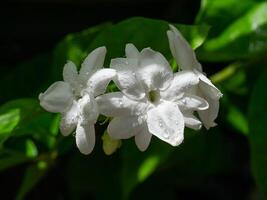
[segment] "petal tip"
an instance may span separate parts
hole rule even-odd
[[[44,93],[40,93],[38,96],[39,101],[41,101],[42,101]],[[41,103],[42,102],[40,102],[40,103]]]
[[[170,144],[175,147],[178,146],[183,142],[184,138],[183,135],[182,137],[177,137],[174,141],[173,140]]]
[[[205,124],[207,125],[204,124],[204,125],[206,129],[209,130],[209,129],[217,126],[217,123],[213,122],[209,124]]]

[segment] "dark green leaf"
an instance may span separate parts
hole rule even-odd
[[[92,154],[85,156],[76,150],[76,152],[72,154],[67,164],[67,170],[65,171],[68,191],[70,195],[69,196],[70,199],[94,199],[98,200],[107,199],[112,199],[121,200],[121,183],[119,179],[120,169],[120,162],[118,154],[106,156],[101,148],[101,144],[97,144]]]
[[[267,166],[267,132],[266,134],[267,126],[267,96],[266,90],[267,80],[267,70],[265,70],[261,77],[256,84],[254,89],[249,107],[249,136],[251,144],[251,151],[253,172],[256,180],[258,184],[267,198],[267,170],[266,172]]]
[[[157,176],[158,173],[163,173],[166,179],[174,185],[191,186],[200,186],[208,177],[220,174],[224,172],[236,169],[238,164],[232,162],[233,151],[232,151],[233,147],[224,142],[224,136],[219,128],[214,128],[207,132],[203,130],[198,132],[186,130],[184,143],[177,147],[173,147],[165,143],[154,137],[148,149],[144,152],[139,151],[133,142],[129,144],[127,140],[126,147],[124,142],[121,149],[122,157],[122,184],[124,197],[126,200],[138,185],[143,184],[151,178]],[[165,188],[164,183],[158,183],[164,188]]]
[[[30,160],[30,159],[26,157],[26,156],[19,152],[10,152],[6,153],[2,153],[0,156],[0,171],[2,171],[14,166],[24,163]]]
[[[167,144],[161,141],[154,137],[148,149],[144,152],[140,152],[137,148],[133,141],[124,141],[121,148],[122,160],[122,175],[121,179],[122,183],[122,190],[124,199],[127,199],[132,191],[136,186],[144,181],[160,167],[166,160],[174,150],[174,148]]]
[[[50,77],[48,77],[49,82],[53,81],[62,80],[62,73],[63,67],[66,63],[69,60],[73,61],[78,67],[86,56],[90,53],[88,49],[88,48],[92,42],[99,33],[101,31],[106,29],[112,25],[108,23],[107,24],[103,24],[98,26],[92,27],[88,29],[78,33],[69,34],[58,44],[53,53],[53,60]]]
[[[53,81],[62,79],[62,70],[65,63],[70,60],[76,63],[78,67],[86,56],[94,49],[101,46],[106,46],[108,51],[106,62],[106,66],[108,66],[111,58],[120,57],[124,56],[125,43],[134,43],[139,49],[149,47],[161,52],[169,59],[171,58],[166,32],[169,29],[167,21],[155,20],[143,18],[132,18],[114,25],[106,24],[91,28],[80,33],[70,34],[63,40],[59,44],[54,51],[54,55],[52,71],[52,79],[49,79],[49,84]],[[176,25],[189,41],[194,48],[199,47],[204,41],[208,33],[209,26],[205,25],[192,26],[186,25]]]
[[[108,59],[116,57],[121,57],[125,54],[124,50],[127,43],[132,43],[140,50],[143,48],[150,47],[162,53],[169,59],[171,58],[171,54],[169,48],[168,41],[166,33],[169,29],[168,25],[169,23],[165,21],[148,19],[144,18],[132,18],[114,25],[108,28],[103,30],[92,42],[92,43],[88,49],[92,50],[97,47],[102,46],[106,46],[108,50]],[[198,26],[176,25],[177,27],[191,44],[195,49],[202,44],[206,37],[210,26],[201,25],[203,26]]]
[[[35,143],[31,140],[29,139],[25,139],[23,140],[18,140],[15,142],[9,144],[8,147],[5,148],[0,151],[0,171],[10,168],[23,163],[31,161],[37,157],[38,155],[38,150]]]
[[[224,95],[221,101],[221,105],[220,110],[221,110],[220,114],[221,118],[225,120],[237,133],[240,133],[247,136],[249,133],[248,127],[247,110],[247,102],[237,103],[238,99],[248,98],[248,95],[236,95],[234,96],[230,94],[232,93],[227,93],[223,91]]]
[[[238,107],[233,105],[228,104],[229,108],[227,109],[229,109],[226,117],[229,123],[231,123],[234,128],[238,131],[243,134],[248,135],[248,122],[246,117]]]

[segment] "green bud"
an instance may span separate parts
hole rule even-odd
[[[119,140],[111,138],[107,132],[108,131],[105,131],[102,137],[103,143],[103,150],[106,155],[110,155],[114,153],[119,147],[120,149],[121,144],[121,140]]]

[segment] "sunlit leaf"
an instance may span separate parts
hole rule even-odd
[[[209,38],[198,52],[198,55],[201,59],[209,61],[221,61],[238,59],[249,58],[257,56],[267,50],[267,15],[266,11],[267,7],[267,3],[252,3],[248,3],[244,5],[249,8],[246,13],[242,11],[242,15],[235,18],[232,18],[230,23],[226,26],[222,28],[221,32],[215,37]],[[236,9],[231,9],[231,12],[236,12]],[[236,6],[235,8],[240,8],[240,6]],[[223,16],[227,16],[226,12]],[[223,23],[224,21],[216,20],[219,21]],[[238,3],[236,0],[234,4]],[[220,10],[217,11],[220,12]]]
[[[155,156],[151,156],[144,160],[144,161],[139,168],[137,178],[138,176],[138,181],[141,182],[143,181],[150,175],[155,171],[160,162],[160,156],[154,155]]]
[[[5,122],[3,117],[3,123],[0,122],[0,128],[2,127],[6,130],[10,129],[8,133],[4,131],[3,134],[0,129],[0,139],[1,139],[3,135],[3,142],[10,137],[18,138],[19,141],[21,137],[29,136],[33,138],[41,144],[44,144],[46,148],[50,149],[54,146],[56,141],[55,137],[58,131],[59,116],[49,113],[45,111],[41,108],[37,99],[19,99],[17,100],[11,101],[5,104],[0,107],[0,113],[3,113],[5,120]],[[11,120],[9,122],[10,127],[7,127],[7,120]],[[31,153],[35,152],[32,148]],[[29,144],[29,148],[33,146]]]
[[[7,139],[12,131],[17,125],[20,119],[20,114],[19,109],[11,109],[1,114],[0,115],[0,143],[1,143],[6,139]]]
[[[265,1],[263,0],[242,0],[242,4],[238,1],[234,0],[201,0],[201,6],[197,17],[196,18],[196,23],[205,23],[211,25],[211,33],[210,31],[209,37],[214,37],[221,33],[223,30],[224,32],[225,27],[229,26],[233,21],[237,19],[248,11],[251,7],[256,5],[259,2]]]
[[[27,139],[26,142],[26,156],[32,158],[36,157],[38,154],[38,150],[36,146],[32,140]]]

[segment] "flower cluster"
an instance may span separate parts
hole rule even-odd
[[[185,126],[196,130],[200,129],[203,123],[207,129],[216,125],[214,121],[218,115],[219,107],[219,100],[222,94],[203,73],[201,65],[197,60],[194,52],[191,47],[176,28],[170,24],[170,30],[166,31],[169,41],[170,50],[178,65],[180,70],[174,74],[166,58],[160,53],[148,48],[139,51],[133,44],[127,44],[125,50],[126,57],[111,59],[110,68],[103,68],[106,51],[105,47],[98,48],[88,55],[82,64],[78,74],[75,64],[69,61],[64,67],[63,74],[64,81],[60,81],[53,84],[43,93],[39,97],[41,106],[48,111],[62,114],[62,118],[60,128],[63,135],[68,135],[75,130],[76,143],[81,153],[88,154],[93,150],[95,143],[95,134],[94,125],[97,121],[99,114],[112,118],[108,126],[107,131],[111,139],[126,139],[134,137],[136,145],[141,151],[145,151],[149,146],[152,135],[168,143],[173,146],[177,146],[184,140],[184,130]],[[104,94],[107,86],[112,79],[120,91]]]

